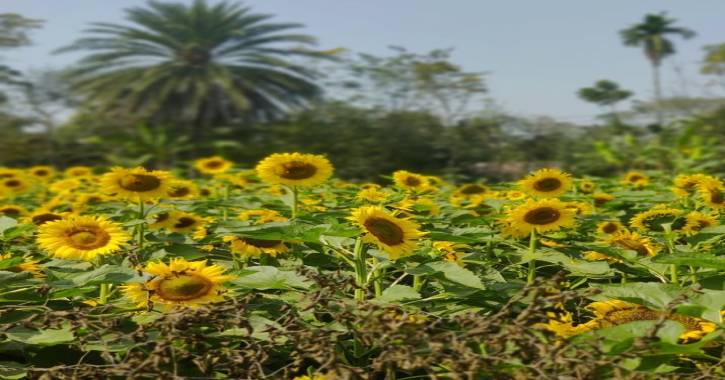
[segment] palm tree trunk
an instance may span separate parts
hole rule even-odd
[[[663,115],[661,106],[662,96],[661,90],[660,71],[660,66],[659,62],[652,62],[653,72],[653,80],[655,108],[656,114],[656,118],[657,124],[663,124]]]

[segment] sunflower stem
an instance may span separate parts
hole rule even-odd
[[[106,283],[101,283],[100,286],[99,304],[103,305],[107,303],[110,288],[110,284]]]
[[[226,183],[225,186],[223,196],[224,203],[224,207],[222,207],[222,211],[223,215],[222,216],[223,221],[227,221],[228,217],[228,207],[226,206],[230,195],[230,187],[228,183]]]
[[[385,275],[386,270],[383,268],[379,268],[377,265],[377,258],[376,261],[376,265],[375,269],[373,273],[373,281],[374,286],[375,296],[378,297],[382,295],[383,287],[383,278]]]
[[[533,257],[536,252],[536,247],[537,241],[536,230],[531,230],[529,249],[532,257],[528,264],[527,286],[533,283],[536,276],[536,265],[535,258]]]
[[[414,275],[413,280],[413,287],[415,291],[420,292],[421,288],[422,290],[423,284],[422,277],[419,275]]]
[[[295,219],[297,215],[298,211],[298,191],[297,186],[292,186],[292,219]]]
[[[366,253],[364,249],[364,245],[361,238],[357,238],[354,249],[355,268],[356,282],[357,287],[355,290],[355,299],[362,302],[365,298],[366,272],[367,271],[366,264]]]
[[[140,223],[136,225],[137,232],[137,240],[139,251],[143,249],[144,241],[144,223]],[[143,200],[139,196],[138,203],[138,214],[137,219],[144,219],[145,217],[144,204]]]

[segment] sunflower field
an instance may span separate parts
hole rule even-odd
[[[720,224],[725,203],[725,183],[702,172],[670,177],[658,172],[630,172],[618,179],[577,178],[556,168],[540,169],[513,183],[451,183],[441,178],[400,170],[382,178],[386,184],[348,182],[334,178],[334,167],[324,156],[296,153],[271,154],[250,170],[216,155],[171,171],[124,168],[72,167],[62,170],[47,166],[0,168],[0,377],[6,379],[38,378],[191,379],[486,379],[725,378],[723,327],[725,300],[725,226]]]

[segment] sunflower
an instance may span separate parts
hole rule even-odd
[[[49,190],[54,193],[65,193],[70,192],[79,188],[83,186],[83,182],[79,179],[75,178],[67,178],[69,179],[64,179],[56,181],[50,184]]]
[[[593,208],[590,203],[574,201],[575,202],[568,202],[566,206],[568,208],[574,211],[576,216],[577,215],[585,215],[590,214],[593,212]]]
[[[43,208],[42,208],[34,211],[29,215],[25,218],[27,223],[31,223],[37,226],[42,225],[46,223],[63,219],[66,214],[67,213],[53,212]]]
[[[92,176],[93,174],[93,169],[87,166],[74,166],[68,168],[64,171],[64,175],[67,177],[83,177]]]
[[[183,258],[173,258],[168,264],[161,262],[151,262],[144,267],[143,272],[153,275],[154,277],[142,284],[134,283],[122,286],[121,289],[125,296],[140,307],[146,306],[151,303],[164,305],[167,309],[177,306],[197,307],[201,305],[213,302],[222,301],[227,290],[221,285],[235,278],[231,275],[224,275],[225,268],[219,265],[207,265],[207,260],[197,261],[188,261]]]
[[[685,328],[685,332],[680,335],[679,339],[684,342],[695,341],[700,339],[706,334],[715,330],[716,325],[703,319],[655,310],[636,304],[618,300],[593,302],[585,307],[594,314],[594,319],[584,324],[584,329],[590,331],[619,325],[635,321],[657,321],[663,318],[680,323]]]
[[[122,230],[120,225],[99,216],[72,216],[65,219],[50,221],[45,223],[38,227],[37,244],[56,258],[91,261],[97,256],[110,254],[118,250],[130,239],[129,235]]]
[[[439,215],[441,210],[440,206],[432,199],[425,197],[421,197],[413,198],[407,197],[397,203],[395,207],[407,215],[424,216],[432,216]]]
[[[627,230],[622,223],[618,221],[605,221],[597,224],[597,232],[601,234],[611,235],[620,232]]]
[[[8,193],[12,195],[19,195],[27,191],[31,187],[31,183],[23,176],[17,176],[13,177],[0,179],[0,189],[4,189]]]
[[[631,172],[626,173],[621,181],[622,184],[637,188],[642,188],[650,183],[650,178],[646,175],[642,173],[634,171],[629,171]]]
[[[148,171],[141,167],[130,169],[116,167],[109,172],[104,174],[101,179],[103,191],[109,194],[114,194],[119,197],[132,200],[139,199],[143,200],[166,197],[169,190],[169,186],[172,181],[170,173],[163,171]]]
[[[274,257],[281,253],[287,252],[287,246],[280,240],[272,240],[258,239],[247,237],[226,236],[222,239],[230,244],[231,252],[235,253],[245,258],[258,258],[264,255],[268,255]]]
[[[474,183],[469,184],[465,184],[461,186],[451,195],[450,199],[451,203],[457,206],[461,205],[463,202],[468,200],[472,198],[479,198],[488,192],[490,192],[488,188],[482,185]]]
[[[260,161],[256,168],[258,176],[266,183],[274,185],[303,186],[314,186],[324,183],[332,174],[333,170],[333,166],[324,156],[298,153],[277,153],[271,155]]]
[[[79,212],[82,210],[84,210],[90,206],[98,205],[108,200],[110,198],[104,194],[98,193],[83,193],[76,195],[75,199],[73,202],[73,209]]]
[[[670,224],[671,231],[677,231],[682,229],[686,222],[685,218],[681,216],[682,212],[681,210],[667,207],[656,206],[648,210],[634,215],[630,221],[630,226],[638,230],[648,232],[663,232],[664,230],[663,224]]]
[[[640,305],[618,300],[592,302],[585,308],[593,314],[593,319],[585,323],[574,325],[570,314],[563,312],[563,317],[555,318],[549,314],[550,322],[542,326],[564,338],[568,338],[582,333],[620,325],[636,321],[658,321],[663,318],[680,324],[686,329],[678,338],[683,343],[699,340],[708,333],[714,331],[717,327],[714,323],[698,318],[655,310]]]
[[[529,235],[532,231],[541,232],[555,231],[564,228],[574,226],[575,222],[574,217],[576,212],[568,207],[567,203],[561,201],[557,199],[543,199],[539,200],[529,200],[513,209],[509,210],[506,219],[514,230],[522,234]]]
[[[227,172],[233,165],[233,163],[219,156],[214,156],[212,157],[202,158],[195,161],[194,166],[198,171],[204,174],[218,174]]]
[[[382,206],[364,206],[354,210],[349,218],[359,226],[365,234],[362,241],[376,244],[379,248],[389,253],[391,259],[395,260],[400,257],[410,255],[417,247],[417,241],[425,234],[417,229],[420,227],[414,222],[407,219],[397,217],[396,214],[389,213]]]
[[[525,199],[527,196],[526,192],[513,190],[511,191],[506,191],[503,195],[505,199],[513,201],[517,201]]]
[[[274,210],[260,209],[256,209],[252,210],[247,210],[240,213],[236,218],[242,221],[251,221],[255,224],[263,224],[273,222],[283,222],[289,220],[289,219],[283,216],[278,212]]]
[[[696,191],[698,186],[701,182],[713,179],[712,177],[702,174],[694,174],[690,175],[679,175],[675,177],[674,182],[674,186],[672,189],[673,192],[680,197],[687,197],[691,195]]]
[[[23,171],[18,169],[14,169],[10,168],[0,167],[0,180],[10,178],[14,178],[23,176]]]
[[[395,186],[408,191],[425,191],[431,188],[429,177],[422,175],[403,170],[395,171],[392,176]]]
[[[698,192],[707,206],[715,210],[719,210],[725,207],[725,187],[722,182],[718,179],[710,177],[710,178],[701,180],[697,187]]]
[[[23,272],[30,272],[34,278],[44,278],[45,276],[42,271],[40,266],[37,261],[24,257],[22,262],[9,267],[5,267],[0,270],[7,271],[16,273]],[[14,258],[12,254],[8,253],[9,254],[0,254],[0,261],[5,260],[13,259]]]
[[[1,215],[17,219],[18,218],[28,213],[28,210],[24,207],[20,205],[12,204],[0,205],[0,215]]]
[[[579,183],[578,187],[579,191],[580,191],[585,194],[589,194],[593,192],[597,185],[593,182],[588,180],[584,180]]]
[[[621,263],[622,261],[623,260],[595,251],[585,251],[583,256],[586,260],[593,261],[606,261],[610,263]]]
[[[544,197],[557,197],[566,192],[572,187],[572,181],[570,175],[558,169],[545,168],[536,171],[519,181],[519,185],[523,191],[533,196]]]
[[[379,190],[379,188],[369,187],[371,188],[364,188],[359,191],[356,196],[356,199],[366,202],[373,203],[379,203],[384,202],[388,197],[390,195],[383,191]]]
[[[170,181],[169,188],[167,192],[168,198],[175,199],[193,199],[199,197],[199,191],[197,185],[191,181],[187,180],[177,180],[179,179]]]
[[[56,173],[55,169],[51,166],[44,165],[42,166],[33,166],[27,170],[28,175],[36,179],[43,181],[47,181],[53,178]]]
[[[444,260],[455,263],[460,266],[464,265],[462,259],[465,255],[465,252],[462,251],[471,247],[466,244],[458,243],[447,241],[438,241],[433,243],[433,248],[439,253],[443,256]]]
[[[634,232],[623,231],[610,235],[606,240],[608,244],[629,250],[635,251],[640,256],[655,256],[659,249],[649,238],[640,235]]]
[[[696,211],[692,211],[686,215],[686,222],[682,230],[685,234],[690,235],[694,235],[700,232],[704,228],[718,225],[719,223],[717,219],[714,215],[700,212]]]
[[[613,195],[607,193],[599,192],[592,195],[592,198],[594,202],[595,206],[602,206],[607,203],[611,201],[615,198]]]
[[[212,221],[210,218],[206,218],[192,213],[180,211],[171,211],[164,226],[167,230],[178,233],[187,233],[203,227]]]

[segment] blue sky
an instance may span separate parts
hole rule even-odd
[[[697,73],[703,45],[725,42],[724,20],[725,0],[620,0],[598,1],[566,0],[363,0],[247,0],[247,4],[257,11],[277,15],[276,21],[294,21],[306,24],[306,32],[318,37],[322,48],[344,47],[351,50],[376,54],[387,54],[389,45],[400,45],[418,53],[437,48],[454,48],[454,61],[470,71],[487,71],[491,96],[508,111],[521,115],[548,115],[574,122],[585,122],[599,112],[597,108],[581,101],[575,95],[576,90],[599,79],[611,79],[634,91],[637,98],[644,99],[651,95],[651,71],[640,50],[622,46],[618,34],[619,30],[640,20],[645,13],[665,11],[679,20],[679,24],[696,30],[699,36],[686,42],[678,41],[679,54],[666,62],[663,72],[665,93],[671,94],[702,95],[702,85],[706,79]],[[50,51],[79,37],[83,28],[91,21],[123,22],[123,8],[145,4],[144,0],[0,0],[3,12],[17,12],[29,17],[47,20],[44,29],[34,32],[35,45],[13,51],[5,62],[20,68],[59,68],[77,58],[71,55],[52,56]],[[192,0],[177,0],[188,4]],[[676,75],[678,68],[684,75]]]

